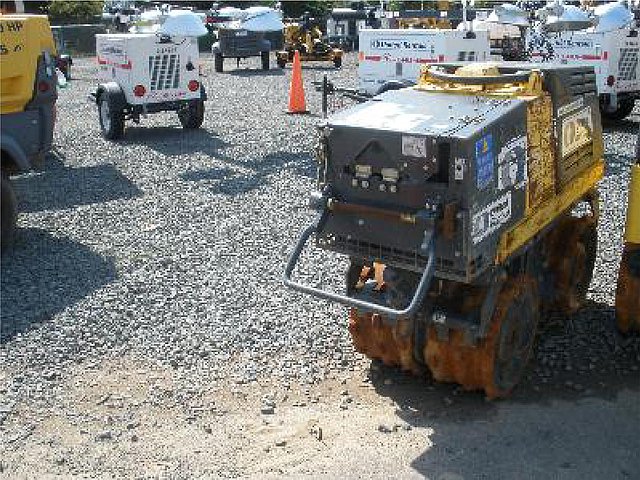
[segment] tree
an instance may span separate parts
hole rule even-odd
[[[323,18],[333,9],[336,2],[330,1],[284,1],[281,3],[284,16],[287,17],[294,18],[301,17],[304,12],[309,12],[312,17],[317,18]]]
[[[80,23],[86,21],[90,21],[101,14],[103,9],[104,1],[100,0],[90,0],[86,1],[74,0],[53,0],[49,6],[48,13],[50,18],[59,22],[70,23]]]

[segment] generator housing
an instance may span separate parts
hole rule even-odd
[[[199,99],[202,95],[199,74],[199,51],[196,37],[171,37],[154,34],[96,34],[97,61],[99,65],[99,78],[103,83],[114,82],[120,87],[127,103],[134,107],[146,107],[147,110],[168,109],[179,102]]]

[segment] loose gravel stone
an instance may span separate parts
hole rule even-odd
[[[271,415],[275,413],[274,407],[272,406],[263,406],[260,411],[262,412],[260,413],[267,415]]]
[[[112,433],[110,430],[106,430],[97,434],[95,438],[97,442],[98,441],[107,441],[112,439],[113,437]]]

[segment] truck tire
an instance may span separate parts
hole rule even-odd
[[[214,61],[214,65],[215,71],[219,73],[224,71],[223,70],[223,65],[224,59],[221,53],[216,53],[215,56]]]
[[[1,238],[0,236],[1,251],[4,252],[10,247],[13,242],[17,215],[16,206],[17,204],[15,195],[11,184],[9,178],[3,174],[1,180]]]
[[[116,102],[111,93],[104,91],[100,96],[98,100],[98,108],[99,118],[102,135],[109,140],[115,140],[121,138],[124,134],[124,114]]]
[[[334,57],[333,62],[335,68],[340,68],[342,64],[342,57]]]
[[[270,52],[268,51],[265,51],[261,52],[261,58],[262,70],[269,70],[270,68]]]
[[[601,115],[603,119],[612,122],[619,121],[625,118],[633,111],[635,104],[635,100],[632,98],[624,98],[618,101],[618,108],[613,111],[607,110],[601,103]]]
[[[178,115],[182,127],[186,129],[196,129],[201,127],[204,119],[204,102],[202,99],[198,99],[189,103],[189,105],[179,110]]]

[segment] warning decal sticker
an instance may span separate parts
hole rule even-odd
[[[473,243],[478,244],[500,228],[510,220],[512,215],[512,195],[510,190],[502,196],[473,214],[471,224],[471,234]]]
[[[476,171],[477,189],[483,189],[493,180],[494,174],[494,163],[493,140],[491,134],[487,134],[477,141],[475,145]]]

